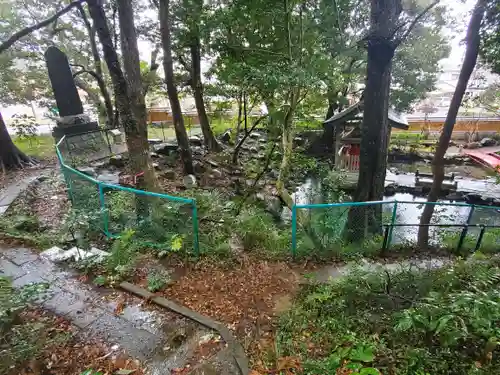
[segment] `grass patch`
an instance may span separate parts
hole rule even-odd
[[[480,256],[437,270],[402,269],[394,272],[378,271],[367,272],[357,269],[346,277],[325,285],[308,286],[302,293],[295,305],[281,320],[277,331],[274,358],[297,358],[305,374],[329,374],[350,373],[411,375],[470,374],[500,374],[500,359],[497,347],[500,328],[500,270],[498,260],[488,260]]]
[[[54,138],[50,135],[37,135],[28,139],[29,138],[12,137],[13,141],[18,148],[27,155],[35,157],[39,159],[45,159],[55,157],[55,149]]]

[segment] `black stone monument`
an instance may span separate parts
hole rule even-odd
[[[100,131],[97,122],[91,122],[88,116],[83,113],[83,106],[77,90],[67,56],[60,50],[57,47],[51,46],[45,51],[45,58],[50,80],[60,117],[56,121],[56,126],[53,130],[53,137],[58,141],[64,136],[72,136],[96,131]]]

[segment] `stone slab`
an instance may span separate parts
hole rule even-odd
[[[23,264],[21,267],[26,274],[32,275],[33,279],[40,279],[40,282],[46,281],[51,282],[55,281],[59,277],[64,277],[64,274],[52,263],[46,260],[38,258],[37,260]]]
[[[4,190],[2,195],[0,198],[0,206],[9,206],[19,195],[23,191],[30,185],[30,183],[37,179],[37,177],[28,177],[21,180],[11,184]]]
[[[122,348],[126,350],[128,354],[142,361],[148,360],[156,355],[162,348],[162,341],[160,337],[143,330],[135,328],[130,323],[125,320],[107,313],[102,315],[85,329],[84,335],[97,336],[102,338],[110,343],[116,343]]]
[[[98,319],[105,314],[105,311],[97,307],[85,302],[81,301],[77,301],[72,307],[69,312],[64,316],[69,319],[70,319],[73,324],[79,328],[83,329],[94,322]]]
[[[9,260],[5,258],[1,259],[0,260],[0,275],[3,276],[11,277],[11,278],[15,279],[22,276],[26,274],[26,272],[21,268],[13,263]]]
[[[58,278],[54,283],[61,289],[70,292],[74,294],[81,300],[85,302],[90,301],[97,303],[101,296],[88,285],[80,282],[71,276],[62,278]]]
[[[34,261],[38,259],[38,255],[30,250],[25,248],[10,248],[8,249],[2,250],[2,254],[7,257],[10,261],[19,266],[20,266],[28,262]]]
[[[77,308],[80,305],[76,305],[80,302],[77,295],[64,290],[62,290],[58,293],[57,293],[51,298],[43,303],[43,306],[57,314],[61,315],[65,315]]]
[[[55,246],[52,247],[46,250],[41,253],[40,254],[41,257],[53,262],[57,263],[69,260],[71,258],[72,254],[71,252],[64,250],[59,247]]]

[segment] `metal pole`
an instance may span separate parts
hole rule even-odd
[[[198,216],[196,202],[193,198],[192,205],[193,226],[194,244],[194,248],[195,256],[199,257],[199,233],[198,220]]]
[[[482,241],[486,228],[485,226],[481,226],[481,230],[475,247],[475,251],[478,251],[480,248]]]
[[[105,235],[109,238],[109,220],[108,215],[105,204],[105,197],[104,190],[102,184],[99,183],[98,186],[99,190],[99,194],[100,206],[103,223],[103,230]]]
[[[392,229],[392,226],[386,226],[385,229],[384,234],[384,238],[382,247],[382,251],[385,251],[387,248],[389,238],[389,233]]]
[[[296,211],[297,209],[295,205],[292,208],[292,219],[291,217],[292,223],[292,257],[295,258],[296,254],[296,242],[297,222],[297,213]]]
[[[474,214],[475,207],[473,204],[470,209],[466,224],[463,229],[460,236],[458,245],[457,246],[457,252],[459,252],[466,238],[468,232],[468,228],[472,219],[473,214]]]
[[[397,211],[397,207],[398,203],[396,200],[394,203],[392,214],[390,227],[387,240],[388,241],[386,245],[389,247],[391,244],[392,243],[393,227],[395,223]]]
[[[106,139],[106,140],[110,154],[111,156],[113,153],[110,140],[109,139],[108,131],[106,130],[104,130],[105,135]]]
[[[468,227],[469,226],[465,225],[464,226],[461,233],[457,247],[456,251],[459,252],[462,247],[467,234],[467,231]]]

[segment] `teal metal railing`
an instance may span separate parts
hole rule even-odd
[[[68,193],[73,205],[83,205],[90,210],[93,205],[98,204],[102,223],[101,228],[103,233],[109,238],[116,238],[120,234],[112,231],[111,226],[110,210],[112,213],[112,207],[108,208],[109,201],[106,197],[106,192],[120,192],[130,194],[136,197],[146,197],[146,199],[157,199],[167,202],[177,204],[182,208],[186,205],[190,207],[191,215],[191,225],[193,250],[195,255],[199,255],[199,233],[198,214],[196,200],[192,198],[186,198],[159,193],[146,191],[124,186],[102,182],[66,164],[60,149],[61,145],[65,144],[65,136],[55,146],[57,155],[68,190]],[[79,199],[79,187],[75,185],[75,181],[87,183],[91,185],[84,197],[86,199]],[[180,215],[177,219],[178,223],[177,228],[185,227],[185,221]],[[154,241],[149,241],[145,240],[146,244],[155,246]],[[98,198],[93,196],[94,192],[97,192]],[[145,228],[152,227],[146,223]],[[176,214],[180,211],[182,214],[183,210],[177,210]],[[168,232],[168,227],[163,229]],[[159,205],[155,202],[155,208]],[[166,209],[172,209],[168,205]],[[129,203],[131,199],[126,199]],[[129,223],[134,220],[128,220]]]
[[[419,220],[419,215],[425,205],[435,205],[433,220],[429,226],[435,244],[454,240],[457,244],[455,248],[459,251],[467,240],[475,250],[478,250],[486,234],[491,233],[489,245],[500,250],[500,211],[497,207],[462,203],[442,202],[393,201],[353,202],[293,205],[291,212],[291,252],[293,257],[297,257],[299,232],[303,228],[304,235],[311,236],[327,250],[332,249],[339,251],[350,246],[345,239],[349,210],[363,207],[378,207],[381,211],[382,221],[380,225],[381,234],[379,239],[374,236],[368,240],[379,240],[380,250],[386,250],[394,244],[395,230],[398,230],[398,245],[416,245],[416,236],[421,223],[415,223],[415,215]],[[477,234],[477,239],[472,240],[471,236]],[[306,211],[306,215],[301,215],[301,211]],[[453,229],[460,230],[454,234]],[[408,216],[412,217],[409,222]],[[355,246],[364,246],[360,244]]]

